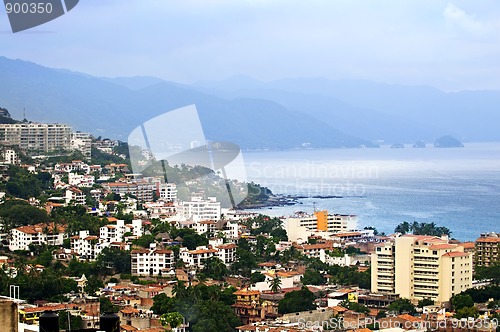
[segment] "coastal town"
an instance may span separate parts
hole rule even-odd
[[[475,234],[477,241],[461,242],[454,239],[452,230],[433,224],[401,221],[392,234],[379,233],[375,227],[359,227],[357,216],[323,210],[299,211],[290,216],[274,217],[259,214],[257,210],[226,206],[203,190],[188,192],[180,183],[189,167],[176,169],[174,178],[180,181],[165,182],[163,175],[133,174],[126,143],[74,131],[68,125],[12,121],[7,110],[2,108],[0,130],[0,242],[0,322],[10,331],[40,331],[50,315],[62,331],[108,331],[102,324],[109,319],[114,325],[109,331],[246,332],[351,331],[497,331],[500,317],[500,233],[495,228]]]

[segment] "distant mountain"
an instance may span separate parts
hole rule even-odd
[[[120,85],[127,88],[131,90],[140,90],[160,83],[164,83],[165,81],[161,79],[156,77],[144,76],[136,76],[134,77],[127,77],[105,78],[101,78],[106,81]]]
[[[104,79],[65,70],[47,68],[33,63],[0,57],[0,106],[7,108],[14,118],[21,118],[25,107],[27,119],[32,121],[68,123],[78,130],[85,131],[108,137],[126,140],[131,130],[153,117],[186,105],[196,104],[207,139],[215,141],[229,141],[239,144],[242,148],[259,149],[268,149],[299,148],[306,142],[312,147],[342,147],[373,146],[372,142],[344,133],[333,126],[314,117],[288,108],[273,101],[256,98],[241,98],[227,99],[201,92],[193,88],[152,78],[141,77],[137,78]]]
[[[437,148],[447,148],[464,147],[463,143],[461,142],[457,139],[449,135],[446,135],[439,138],[434,142],[434,146]]]
[[[324,120],[339,123],[337,127],[354,135],[365,133],[364,137],[370,139],[383,139],[392,143],[397,142],[413,143],[416,139],[431,142],[445,133],[449,133],[468,141],[500,141],[500,131],[497,126],[500,121],[500,114],[497,110],[500,103],[500,91],[476,91],[444,92],[428,86],[405,86],[354,80],[330,80],[323,78],[298,78],[264,82],[244,77],[234,77],[224,81],[200,82],[194,85],[202,91],[227,97],[250,96],[270,99],[282,103],[286,106],[315,116]]]

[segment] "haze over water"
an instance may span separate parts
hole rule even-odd
[[[399,150],[386,147],[375,149],[343,149],[246,152],[244,156],[247,167],[248,180],[267,186],[275,193],[308,196],[301,200],[299,205],[259,210],[263,213],[276,216],[289,215],[296,211],[313,212],[314,208],[328,210],[332,213],[357,214],[360,228],[373,225],[380,231],[391,233],[397,224],[404,221],[434,222],[438,225],[448,227],[452,232],[452,236],[460,240],[474,240],[483,232],[500,231],[500,143],[469,143],[463,148],[436,149],[429,146],[423,149],[408,147]],[[313,196],[341,196],[338,198],[313,198]]]

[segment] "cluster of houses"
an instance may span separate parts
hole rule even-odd
[[[137,285],[128,281],[117,284],[109,284],[99,292],[120,306],[121,331],[163,331],[159,319],[150,310],[153,297],[161,293],[172,294],[174,279],[192,282],[191,274],[203,268],[207,260],[217,258],[228,267],[235,262],[238,239],[243,238],[254,244],[257,240],[243,222],[255,217],[255,213],[224,209],[216,199],[196,193],[188,200],[178,200],[176,185],[157,177],[138,177],[129,173],[127,164],[91,165],[79,159],[68,163],[57,163],[50,171],[54,180],[54,187],[65,192],[63,197],[50,197],[42,207],[48,212],[61,206],[81,205],[86,207],[87,212],[106,219],[107,223],[95,235],[89,230],[82,230],[75,234],[68,234],[65,224],[49,223],[17,227],[1,237],[11,251],[29,250],[31,245],[61,246],[54,254],[56,259],[64,260],[71,257],[92,262],[107,246],[131,251],[131,274],[138,277],[166,277],[156,284]],[[301,289],[305,268],[292,261],[284,265],[274,262],[263,262],[254,272],[260,272],[264,277],[264,281],[253,283],[237,276],[227,277],[226,282],[238,288],[233,309],[241,320],[240,332],[320,331],[325,327],[307,326],[303,322],[331,322],[330,317],[353,322],[373,320],[381,309],[402,296],[414,302],[428,297],[443,306],[451,296],[472,287],[472,272],[475,265],[490,265],[498,261],[500,238],[496,233],[483,234],[475,243],[458,243],[445,237],[404,235],[376,236],[371,229],[358,230],[356,215],[330,214],[326,211],[316,211],[310,215],[304,212],[282,219],[289,239],[276,244],[276,251],[294,250],[329,265],[349,266],[365,272],[371,266],[372,289],[346,288],[331,285],[307,286],[316,296],[316,310],[284,315],[278,314],[278,303],[289,292]],[[191,229],[209,239],[208,244],[191,249],[182,246],[183,238],[171,238],[169,233],[158,233],[148,249],[134,246],[133,241],[149,234],[152,218],[176,227]],[[70,304],[53,306],[51,310],[68,310],[83,317],[87,328],[95,327],[97,312],[90,296],[84,301],[75,297]],[[418,330],[417,322],[437,321],[449,319],[439,308],[427,308],[427,316],[393,315],[388,328],[393,328],[413,322],[412,328]],[[47,310],[46,306],[32,306],[24,304],[21,311],[26,322]],[[361,314],[341,306],[344,301],[358,302],[370,308],[370,312]],[[130,222],[112,217],[118,212],[131,213],[134,217]],[[112,141],[99,143],[102,151],[113,150]],[[270,285],[278,277],[281,290],[275,293]],[[3,157],[18,162],[16,156],[9,152]],[[347,246],[358,248],[353,255],[346,252]],[[371,324],[365,323],[351,330],[362,330]],[[86,279],[83,275],[77,282],[84,284]],[[36,166],[30,165],[30,171],[37,172]],[[0,260],[1,265],[8,264],[8,259]],[[187,326],[182,325],[177,331],[183,332]],[[68,238],[69,248],[62,247]],[[177,269],[179,260],[184,269]],[[40,205],[35,198],[30,203]]]

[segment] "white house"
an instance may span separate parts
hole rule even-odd
[[[161,274],[163,275],[171,271],[174,266],[174,254],[172,250],[158,249],[141,249],[137,250],[132,250],[131,255],[131,272],[133,275],[144,276],[150,276],[148,275],[156,276]]]
[[[186,248],[181,248],[180,253],[180,257],[184,262],[187,266],[194,267],[203,268],[204,262],[207,259],[216,256],[219,250],[214,249],[210,249],[207,247],[201,246],[196,248],[196,250],[190,250]]]
[[[79,189],[75,187],[71,187],[66,190],[66,193],[65,198],[66,204],[69,204],[70,202],[74,202],[74,204],[79,205],[85,205],[86,201],[86,199],[85,195],[82,190]]]
[[[58,246],[62,245],[64,240],[67,236],[65,233],[65,228],[63,225],[49,224],[36,224],[38,225],[24,226],[12,229],[11,234],[11,238],[9,244],[9,250],[13,251],[18,250],[29,250],[29,245],[32,244],[41,245],[45,244],[49,245]]]
[[[71,243],[71,248],[72,252],[80,256],[80,259],[86,259],[91,260],[95,259],[102,249],[102,245],[99,244],[99,238],[96,236],[91,236],[88,230],[79,231],[79,235],[70,237]]]
[[[161,183],[158,188],[160,201],[161,200],[163,200],[169,202],[175,202],[177,199],[177,188],[175,183]]]
[[[95,179],[93,175],[82,175],[75,173],[68,173],[68,182],[70,186],[81,187],[92,187],[95,183]]]

